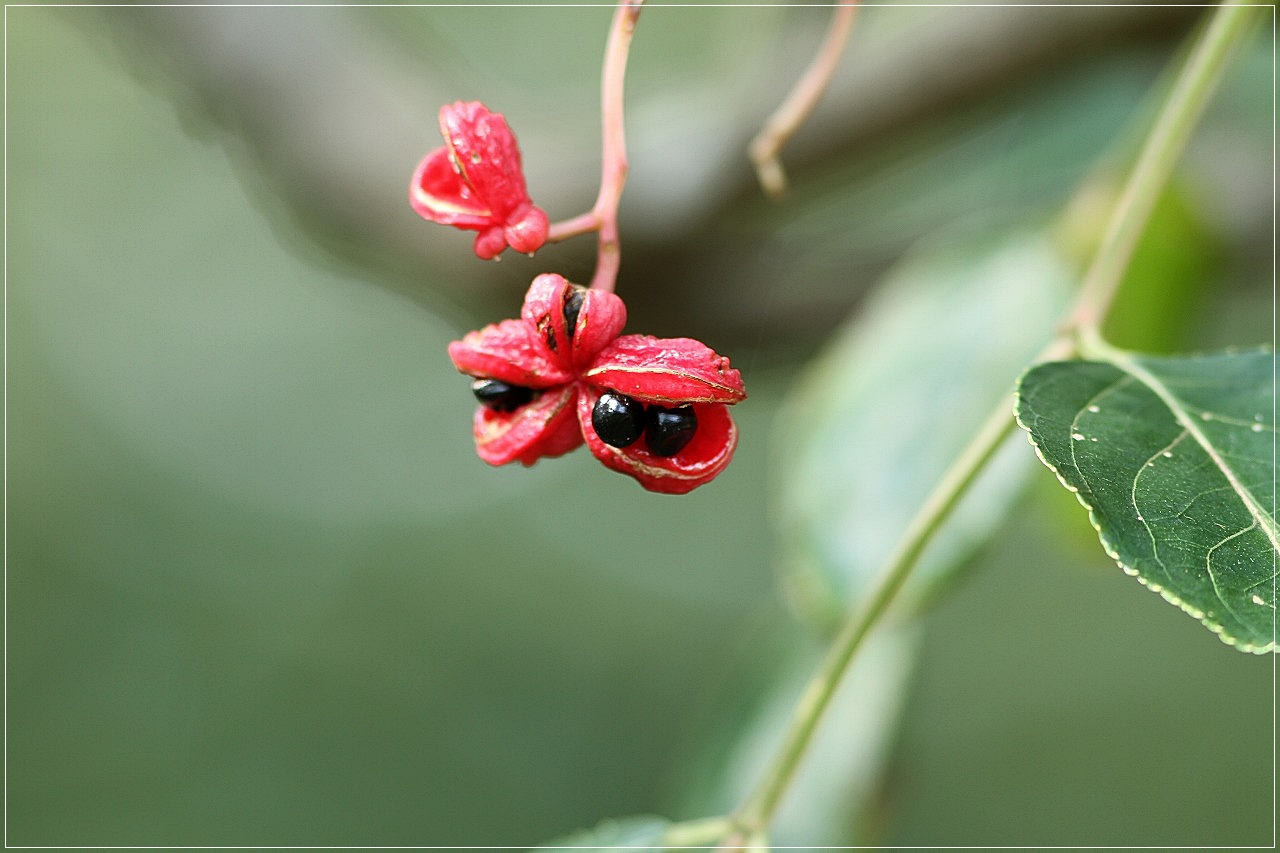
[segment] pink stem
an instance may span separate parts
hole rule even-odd
[[[597,199],[591,211],[551,225],[548,236],[548,242],[556,242],[574,236],[595,231],[599,234],[597,266],[590,287],[610,292],[614,290],[620,263],[620,241],[618,236],[617,213],[628,170],[623,113],[625,75],[630,43],[644,0],[621,0],[615,12],[606,48],[602,79],[602,177]]]
[[[620,264],[620,245],[617,222],[618,207],[628,171],[623,113],[625,73],[630,44],[644,0],[621,0],[615,12],[606,50],[602,79],[602,174],[600,190],[592,212],[599,222],[599,234],[597,267],[590,288],[613,292]]]
[[[599,230],[600,224],[598,217],[593,210],[567,220],[551,224],[548,233],[547,242],[552,243],[559,242],[572,237]]]
[[[758,178],[765,192],[772,197],[782,196],[787,186],[787,180],[778,157],[780,150],[813,111],[835,72],[851,31],[857,0],[839,0],[823,44],[810,66],[783,102],[768,119],[762,129],[749,145],[750,156],[756,167]]]

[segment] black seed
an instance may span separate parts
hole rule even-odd
[[[562,311],[565,320],[568,338],[572,339],[585,296],[585,289],[575,287],[566,298]]]
[[[613,392],[608,392],[600,396],[592,411],[592,425],[596,433],[605,443],[618,448],[623,448],[635,443],[643,433],[645,428],[645,411],[642,403],[624,395]]]
[[[653,405],[649,407],[645,433],[649,451],[658,457],[669,457],[678,453],[688,444],[695,434],[697,426],[697,418],[692,406],[688,405],[670,408]]]
[[[500,412],[511,412],[530,402],[533,396],[533,390],[526,387],[513,385],[494,379],[475,379],[472,383],[472,391],[475,396],[482,404],[491,409]]]

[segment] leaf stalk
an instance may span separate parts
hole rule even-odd
[[[1253,7],[1236,0],[1227,0],[1217,7],[1178,75],[1149,134],[1110,217],[1100,245],[1084,277],[1080,294],[1063,328],[1079,335],[1083,352],[1088,352],[1101,337],[1101,328],[1151,214],[1213,92],[1233,46],[1239,41],[1252,17]]]

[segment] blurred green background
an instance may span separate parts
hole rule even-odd
[[[632,175],[621,213],[629,331],[700,337],[742,368],[752,397],[735,410],[743,435],[736,462],[715,482],[682,499],[648,494],[581,452],[528,469],[488,469],[471,451],[469,393],[443,352],[463,331],[515,313],[530,277],[551,268],[585,281],[595,254],[589,237],[487,266],[470,256],[470,236],[418,221],[404,200],[408,174],[438,138],[434,111],[446,100],[484,98],[520,135],[534,199],[562,219],[590,205],[598,176],[597,71],[610,12],[604,8],[10,8],[6,10],[7,843],[17,845],[530,845],[609,816],[654,812],[678,820],[729,806],[772,741],[758,720],[785,716],[822,640],[780,593],[792,392],[805,366],[913,244],[957,246],[1034,222],[1074,246],[1055,219],[1098,164],[1123,163],[1163,70],[1195,23],[1195,10],[1167,8],[867,8],[830,97],[785,153],[795,191],[781,207],[760,200],[741,150],[821,38],[822,9],[654,7],[641,16],[628,86]],[[920,622],[869,656],[862,710],[833,718],[846,747],[823,750],[810,784],[830,798],[797,793],[779,843],[1213,845],[1273,843],[1274,665],[1238,653],[1125,576],[1105,557],[1076,502],[1036,465],[1024,496]],[[1164,240],[1146,246],[1113,330],[1119,343],[1166,351],[1271,340],[1273,49],[1269,19],[1232,67],[1162,211]]]

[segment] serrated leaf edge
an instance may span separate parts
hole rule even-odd
[[[1030,372],[1044,364],[1037,364],[1027,369],[1019,378],[1015,389],[1013,412],[1016,423],[1026,432],[1028,442],[1034,450],[1038,459],[1044,464],[1087,511],[1090,524],[1096,532],[1105,552],[1127,576],[1136,578],[1138,582],[1201,623],[1226,644],[1243,652],[1260,655],[1277,650],[1276,640],[1262,645],[1257,645],[1230,634],[1224,625],[1218,624],[1208,618],[1202,610],[1185,601],[1168,589],[1143,577],[1135,567],[1126,564],[1121,558],[1117,549],[1102,528],[1094,507],[1087,502],[1077,487],[1068,482],[1056,466],[1047,459],[1035,439],[1030,426],[1022,418],[1022,391],[1023,381]]]

